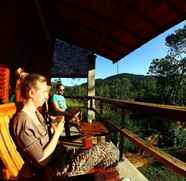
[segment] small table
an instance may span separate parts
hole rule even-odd
[[[109,133],[108,129],[105,127],[103,123],[96,121],[91,122],[93,123],[85,122],[80,122],[80,126],[79,129],[80,133],[86,136],[96,136],[97,138],[97,143],[100,143],[102,141],[101,138],[103,136],[107,136]]]

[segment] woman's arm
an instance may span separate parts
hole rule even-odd
[[[49,158],[55,149],[58,142],[58,140],[64,128],[64,117],[62,117],[62,119],[54,129],[55,129],[54,134],[50,142],[45,148],[43,151],[43,155],[41,159],[39,160],[39,164],[44,165],[46,164]]]

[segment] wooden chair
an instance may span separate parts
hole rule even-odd
[[[9,132],[9,117],[6,115],[1,114],[0,117],[0,157],[5,167],[4,170],[4,179],[15,179],[18,177],[19,173],[22,168],[24,164],[24,162],[21,156],[18,151],[17,152],[16,146]]]
[[[3,179],[8,180],[21,180],[20,176],[20,172],[22,169],[24,165],[24,161],[21,156],[17,150],[16,146],[10,134],[9,129],[10,118],[11,118],[14,112],[14,111],[11,110],[11,112],[4,111],[4,113],[0,112],[0,158],[2,161],[4,166],[3,171]],[[89,177],[95,180],[97,180],[98,175],[101,174],[102,171],[98,170],[92,170],[89,174],[71,178],[67,179],[70,180],[78,180],[84,178],[89,178]],[[105,175],[107,172],[109,171],[105,171]],[[92,174],[95,173],[96,171],[96,174]],[[110,170],[109,173],[111,172]]]

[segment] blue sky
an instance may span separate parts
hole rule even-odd
[[[165,44],[165,38],[179,28],[184,27],[182,26],[186,25],[186,20],[164,32],[140,47],[125,57],[121,59],[118,63],[118,69],[119,73],[129,73],[146,75],[147,72],[151,62],[153,58],[161,58],[165,56],[167,54],[168,48]],[[107,77],[111,75],[117,74],[117,64],[114,64],[108,60],[102,57],[98,56],[96,62],[96,78],[103,78]],[[106,71],[103,71],[103,66]]]
[[[113,64],[112,61],[109,60],[103,57],[97,55],[96,62],[96,79],[99,78],[105,78],[118,73],[128,73],[146,75],[148,71],[148,69],[152,60],[156,58],[161,58],[165,56],[167,54],[168,48],[165,44],[165,38],[179,28],[182,28],[185,24],[186,26],[186,20],[177,25],[162,33],[156,37],[129,54],[123,58],[117,63]],[[86,79],[62,79],[63,84],[66,85],[77,85],[83,83],[81,82],[86,82]]]

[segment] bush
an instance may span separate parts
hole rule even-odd
[[[182,176],[177,174],[171,170],[170,170],[167,168],[161,165],[157,162],[156,162],[152,164],[147,167],[144,167],[140,168],[140,171],[146,176],[149,181],[186,181],[186,178]]]

